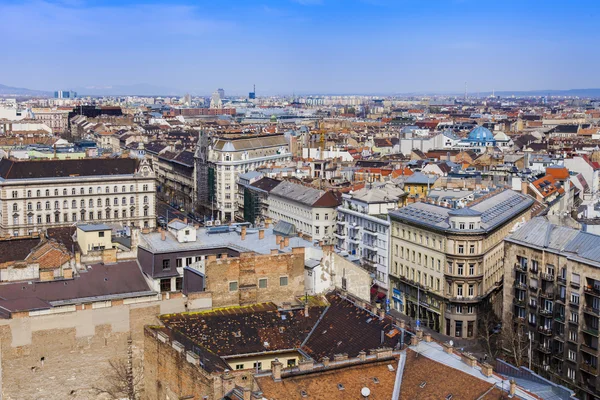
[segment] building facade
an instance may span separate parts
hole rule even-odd
[[[599,362],[600,350],[600,237],[571,228],[555,225],[538,216],[505,239],[505,271],[503,323],[525,338],[531,337],[532,350],[522,355],[526,359],[530,353],[532,368],[547,377],[578,390],[579,399],[597,399],[600,395]]]
[[[337,210],[337,225],[333,234],[337,240],[336,248],[342,253],[359,258],[362,265],[371,270],[375,275],[375,284],[381,288],[386,294],[389,287],[388,283],[389,263],[389,231],[390,223],[387,216],[388,212],[402,205],[405,198],[405,192],[391,183],[374,187],[366,187],[356,192],[342,195],[343,203]]]
[[[307,235],[316,240],[332,239],[336,223],[337,207],[341,204],[340,197],[337,193],[330,191],[324,191],[289,182],[283,181],[269,192],[268,201],[268,216],[275,221],[285,221],[295,226],[297,231]]]
[[[214,210],[216,218],[223,221],[233,221],[237,213],[237,189],[236,176],[255,170],[264,164],[291,161],[292,155],[289,149],[289,145],[283,134],[278,134],[251,136],[246,135],[232,138],[218,137],[209,138],[206,132],[201,132],[195,156],[198,198],[198,202],[206,209]]]
[[[392,288],[392,307],[418,320],[422,324],[447,335],[462,338],[476,338],[478,315],[488,305],[495,308],[495,312],[499,313],[503,273],[503,239],[518,222],[529,219],[529,209],[535,203],[530,197],[508,190],[494,192],[470,206],[456,209],[421,202],[412,204],[390,213],[391,223],[391,255],[390,284]]]
[[[0,160],[0,234],[4,236],[24,236],[52,227],[69,226],[79,222],[91,222],[121,224],[125,226],[152,228],[156,226],[155,213],[155,175],[149,164],[132,159],[119,158],[115,159],[48,160],[40,161],[15,161],[7,159]]]

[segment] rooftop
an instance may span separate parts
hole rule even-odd
[[[4,159],[0,159],[0,178],[7,179],[26,179],[49,178],[58,178],[74,176],[94,176],[117,175],[131,175],[136,171],[138,164],[138,160],[127,158],[114,158],[110,159],[98,158],[89,158],[91,159],[53,160],[19,161]]]
[[[102,231],[111,230],[111,229],[108,225],[104,224],[81,224],[76,226],[80,229],[85,232],[89,232]]]
[[[492,230],[513,218],[533,205],[534,200],[526,195],[510,190],[503,190],[503,191],[491,194],[490,196],[475,204],[468,207],[469,211],[461,211],[463,213],[474,211],[481,214],[481,229],[487,231]],[[452,231],[449,221],[450,212],[459,212],[459,211],[432,204],[421,202],[413,203],[394,211],[390,212],[390,217],[395,220],[403,221],[437,230]]]

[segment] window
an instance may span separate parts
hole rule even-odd
[[[315,218],[316,220],[320,220],[320,214],[318,213],[316,213]]]
[[[455,313],[460,314],[462,314],[463,310],[462,311],[462,306],[460,305],[456,305],[455,309]]]
[[[41,202],[37,202],[36,205],[36,210],[41,210],[42,208],[41,206]]]
[[[457,286],[457,296],[462,297],[463,295],[463,286],[464,285],[460,284],[458,285]]]
[[[578,313],[574,312],[571,312],[570,315],[569,321],[574,323],[578,323],[579,321],[579,317]]]
[[[257,370],[262,370],[262,362],[254,362],[253,364],[253,368]]]
[[[28,203],[27,204],[27,210],[31,211],[33,208],[33,206],[31,202],[30,202]]]
[[[32,193],[31,190],[27,190],[27,196],[28,198],[32,197]]]
[[[93,194],[93,189],[91,186],[88,190],[89,195],[90,194]]]
[[[463,222],[459,223],[459,228],[460,230],[464,230],[465,228],[465,224],[466,223]]]
[[[324,218],[325,220],[329,220],[329,214],[324,214]]]
[[[55,189],[54,191],[54,195],[57,196],[59,195],[59,193],[58,189]]]
[[[570,349],[568,351],[568,359],[572,361],[576,361],[577,357],[577,353],[574,351]]]
[[[126,205],[127,204],[127,200],[126,197],[122,197],[121,202],[122,205]]]
[[[110,205],[110,199],[108,198],[106,199],[105,200],[105,206],[109,207]]]
[[[320,234],[320,228],[321,227],[317,226],[315,228],[315,234],[318,235]]]
[[[12,191],[12,198],[18,198],[18,192],[16,191]]]
[[[88,204],[89,202],[89,208],[93,208],[93,200],[91,199],[90,198]]]
[[[98,232],[98,236],[100,237],[104,237],[105,236],[105,232]]]
[[[579,303],[579,294],[572,292],[571,293],[571,297],[570,299],[571,303],[578,305]]]
[[[469,248],[469,254],[475,254],[475,245],[470,245]]]
[[[143,186],[143,191],[148,191],[148,185],[146,184],[144,185]]]
[[[106,186],[105,189],[105,193],[110,193],[110,190],[108,186]]]
[[[475,264],[469,264],[469,275],[475,275]]]
[[[72,188],[71,193],[73,195],[77,194],[76,193],[76,189],[74,188]]]
[[[262,278],[258,280],[258,286],[260,289],[264,289],[267,288],[267,280],[266,278]]]
[[[63,195],[66,196],[67,194],[67,189],[63,189]]]
[[[474,297],[474,286],[473,284],[469,284],[468,289],[468,296],[472,297],[473,295]]]
[[[183,278],[181,277],[176,277],[175,282],[175,290],[177,291],[181,291],[182,289]]]
[[[51,190],[47,189],[45,191],[45,196],[50,196],[50,191]]]
[[[574,380],[576,379],[576,375],[575,370],[569,367],[568,369],[567,367],[567,375],[569,379]]]
[[[97,213],[97,217],[100,221],[102,218],[102,211],[98,211]]]
[[[130,185],[130,191],[133,192],[134,190],[134,186],[132,185]]]
[[[118,198],[115,197],[113,200],[113,204],[116,206],[118,206],[119,202],[118,203]]]
[[[572,273],[571,284],[574,286],[579,287],[580,283],[580,275],[575,273]]]
[[[124,186],[122,186],[121,191],[124,192],[126,191],[126,187]]]
[[[288,284],[288,277],[280,277],[280,286],[287,286]]]
[[[183,259],[179,258],[177,259],[176,260],[176,268],[180,268],[183,267]]]
[[[464,264],[460,263],[458,264],[457,265],[457,275],[458,275],[462,276],[464,273]]]
[[[464,254],[464,245],[458,245],[458,254]]]
[[[133,205],[135,201],[134,197],[132,195],[130,198],[130,204],[132,204]]]
[[[569,340],[573,342],[577,342],[577,331],[571,330],[569,332]]]
[[[148,209],[146,208],[144,208],[143,212],[143,216],[148,216]]]
[[[236,281],[231,281],[233,282],[229,282],[229,291],[232,292],[237,291],[238,289],[238,282]]]
[[[47,214],[49,215],[46,215],[46,223],[51,223],[51,215]]]
[[[94,219],[94,215],[92,211],[90,211],[89,214],[89,219],[92,220]]]
[[[161,279],[160,282],[160,288],[161,292],[170,292],[171,290],[171,279],[169,278],[165,279]]]
[[[42,191],[38,190],[36,192],[36,197],[40,197],[41,196],[41,192]]]
[[[37,223],[40,224],[42,223],[42,217],[41,215],[37,215]]]
[[[114,210],[114,218],[117,219],[119,218],[119,212],[118,210]]]
[[[75,222],[77,221],[77,213],[72,213],[72,221]]]
[[[234,369],[239,370],[243,370],[244,368],[244,364],[236,364],[236,368]]]
[[[162,262],[162,268],[163,270],[167,270],[170,269],[170,260],[168,259],[164,259]]]
[[[143,198],[143,202],[144,204],[148,204],[148,196],[144,196]]]
[[[469,222],[469,229],[471,230],[475,229],[475,224],[471,222],[470,224]]]
[[[296,364],[296,360],[294,359],[288,359],[287,362],[287,367],[290,368],[294,367]]]

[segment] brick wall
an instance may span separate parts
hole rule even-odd
[[[139,363],[143,354],[143,330],[145,325],[158,323],[157,316],[164,310],[179,312],[185,311],[181,299],[174,299],[127,305],[116,302],[111,307],[94,309],[89,305],[76,311],[50,315],[18,318],[9,320],[0,320],[0,333],[1,391],[3,400],[32,399],[97,399],[91,388],[103,385],[102,379],[109,370],[109,360],[124,359],[127,354],[127,338],[132,335],[134,356]]]
[[[242,253],[239,258],[218,259],[208,258],[206,265],[206,290],[212,294],[214,307],[233,305],[240,305],[272,301],[277,304],[293,301],[295,297],[304,295],[304,248],[294,248],[292,253],[268,255],[259,255],[251,253]],[[262,277],[267,279],[267,288],[259,288],[259,281]],[[280,277],[287,277],[287,286],[280,286]],[[237,290],[230,291],[230,282],[237,282]]]

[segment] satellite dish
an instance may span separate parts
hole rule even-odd
[[[451,339],[449,342],[450,347],[451,346],[453,346],[453,342]]]
[[[361,390],[361,395],[364,397],[368,397],[370,394],[370,389],[367,387],[363,387]]]

